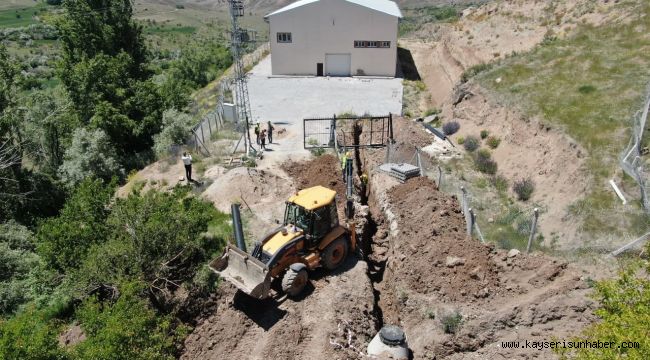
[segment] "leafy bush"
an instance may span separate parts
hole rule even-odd
[[[496,174],[498,167],[496,162],[491,159],[491,155],[487,149],[481,149],[476,155],[474,159],[476,169],[481,172],[492,175]]]
[[[445,135],[451,135],[457,132],[460,128],[460,124],[456,121],[452,121],[444,123],[442,128]]]
[[[76,312],[77,319],[79,320],[87,338],[73,349],[76,356],[82,359],[143,359],[174,359],[174,340],[181,329],[171,329],[171,319],[167,316],[160,316],[150,307],[146,299],[144,290],[145,286],[139,283],[128,283],[120,287],[120,296],[114,304],[102,303],[95,298],[91,298],[85,301]]]
[[[464,141],[463,145],[465,149],[466,150],[470,152],[474,151],[480,147],[480,142],[476,137],[472,136],[467,136]]]
[[[460,135],[457,139],[457,143],[460,145],[463,145],[465,141],[465,138],[461,136]]]
[[[480,135],[481,139],[486,139],[488,136],[489,135],[489,131],[487,130],[481,130]]]
[[[424,117],[429,117],[427,116],[435,115],[441,113],[441,110],[437,108],[430,108],[426,110],[424,114]]]
[[[524,201],[529,200],[535,188],[535,183],[529,178],[521,179],[514,182],[513,186],[513,190],[517,195],[519,200]]]
[[[50,218],[43,222],[37,231],[38,247],[38,252],[49,265],[58,270],[77,268],[83,260],[91,245],[104,241],[108,231],[105,222],[108,215],[107,204],[112,197],[114,189],[113,185],[106,186],[99,180],[85,179],[76,189],[66,203],[59,216]]]
[[[154,151],[159,158],[169,156],[171,150],[174,145],[183,145],[189,136],[191,130],[195,124],[194,119],[188,114],[170,108],[163,113],[163,128],[160,133],[154,136]]]
[[[455,334],[460,328],[462,321],[462,316],[459,312],[455,311],[454,312],[447,314],[442,315],[440,319],[442,326],[444,332],[448,334]]]
[[[497,191],[502,192],[508,191],[507,190],[509,185],[508,184],[508,180],[504,177],[500,175],[496,175],[492,177],[491,176],[490,181],[491,183]]]
[[[221,250],[226,240],[222,237],[207,236],[208,224],[227,222],[228,216],[219,212],[209,203],[190,196],[188,187],[177,187],[171,193],[152,190],[142,195],[133,194],[125,199],[118,199],[112,209],[106,221],[106,225],[110,231],[105,242],[98,243],[91,248],[78,273],[76,282],[81,287],[107,283],[118,283],[125,277],[142,279],[161,289],[173,288],[194,277],[196,269]]]
[[[617,344],[632,341],[639,342],[639,348],[618,348],[617,346],[595,350],[589,348],[573,349],[556,349],[555,352],[560,354],[562,359],[650,359],[650,337],[647,336],[648,324],[650,324],[650,280],[645,276],[637,273],[640,263],[625,268],[617,278],[595,282],[594,295],[600,306],[595,312],[601,320],[588,327],[579,335],[575,337],[572,341],[590,341],[596,339],[603,341],[612,341]],[[643,261],[645,271],[650,271],[650,267],[647,261]],[[646,250],[650,250],[650,246],[646,246]]]
[[[7,320],[0,319],[0,359],[17,360],[27,359],[42,360],[50,359],[59,360],[63,360],[68,358],[58,344],[57,338],[58,334],[58,327],[44,311],[40,311],[31,306],[24,311]]]
[[[74,133],[70,147],[66,150],[63,163],[59,169],[59,173],[63,182],[67,184],[69,187],[73,187],[82,181],[87,178],[96,178],[109,180],[113,177],[123,177],[124,171],[119,163],[117,154],[107,135],[101,130],[88,130],[84,128],[77,128]]]
[[[590,94],[596,91],[597,90],[595,86],[591,85],[583,85],[578,88],[578,92],[579,92],[582,94]]]
[[[499,145],[501,141],[498,137],[494,136],[489,136],[486,141],[488,146],[493,149],[496,149]]]
[[[483,63],[470,67],[469,69],[465,70],[461,76],[461,82],[464,83],[468,81],[471,78],[479,74],[479,73],[487,71],[491,69],[494,65],[493,63]]]
[[[29,279],[29,275],[32,270],[37,267],[39,260],[38,256],[33,252],[34,246],[31,232],[27,228],[12,221],[4,224],[0,224],[0,316],[12,313],[17,310],[19,306],[33,299],[34,295],[31,290]]]

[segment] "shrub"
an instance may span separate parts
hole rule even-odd
[[[472,152],[476,150],[480,147],[480,143],[478,139],[476,137],[472,136],[466,136],[465,140],[463,145],[466,151]]]
[[[424,113],[424,117],[425,117],[438,114],[442,111],[441,110],[437,108],[430,108]]]
[[[460,128],[460,124],[456,121],[452,121],[444,123],[442,128],[445,135],[451,135],[456,133]]]
[[[121,294],[118,300],[113,304],[102,303],[94,298],[87,299],[77,311],[77,316],[88,339],[78,344],[74,350],[80,359],[109,359],[113,358],[132,359],[174,359],[174,338],[182,328],[172,329],[170,316],[158,316],[150,306],[144,295],[146,287],[142,284],[130,283],[120,287]]]
[[[174,109],[168,109],[163,114],[163,128],[161,132],[154,136],[154,151],[159,158],[169,156],[174,145],[179,145],[184,144],[189,135],[191,130],[194,125],[194,119],[188,114],[180,112]]]
[[[486,141],[488,146],[493,149],[496,149],[499,145],[501,141],[498,137],[494,136],[489,136]]]
[[[64,351],[58,345],[57,337],[58,333],[58,329],[45,312],[37,310],[32,306],[14,317],[7,320],[0,319],[0,359],[66,359]]]
[[[502,192],[507,191],[508,187],[508,180],[504,177],[500,175],[496,175],[492,177],[491,176],[490,181],[491,183],[497,191]]]
[[[460,145],[464,144],[465,138],[461,136],[457,138],[457,143]]]
[[[71,188],[87,178],[96,178],[108,180],[115,176],[120,177],[124,176],[124,171],[119,162],[116,150],[109,138],[104,131],[99,129],[91,130],[87,130],[84,128],[79,128],[73,133],[71,146],[65,151],[63,163],[59,169],[59,173],[63,182]]]
[[[591,85],[583,85],[578,88],[578,92],[579,92],[582,94],[589,94],[594,92],[597,90],[595,86]]]
[[[492,175],[496,174],[498,166],[496,162],[491,159],[491,155],[487,149],[481,149],[477,154],[475,158],[475,165],[477,170],[484,173]]]
[[[529,178],[525,178],[527,179],[522,179],[514,182],[513,186],[513,190],[517,195],[519,200],[524,201],[529,200],[535,188],[534,182]]]
[[[455,311],[452,313],[443,315],[441,318],[441,322],[442,326],[444,332],[448,334],[455,334],[459,330],[462,320],[462,316],[459,312]]]
[[[471,67],[462,73],[461,78],[461,82],[464,83],[468,81],[471,78],[477,75],[482,72],[490,70],[494,65],[494,63],[483,63]]]
[[[481,130],[480,135],[481,139],[486,139],[488,136],[489,135],[489,131],[487,130]]]

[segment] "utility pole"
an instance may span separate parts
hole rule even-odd
[[[235,98],[238,118],[238,122],[244,141],[247,157],[251,152],[255,153],[256,151],[251,142],[249,127],[252,119],[245,68],[243,61],[242,45],[251,41],[251,35],[247,30],[239,28],[238,18],[244,16],[244,6],[242,0],[228,0],[231,19],[231,49],[235,72]]]

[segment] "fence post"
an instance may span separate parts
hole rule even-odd
[[[202,142],[205,144],[204,134],[203,129],[203,125],[204,124],[200,123],[200,127],[201,133]]]
[[[419,175],[423,177],[424,173],[422,167],[422,163],[420,153],[420,151],[417,147],[416,150],[416,163],[419,169]]]
[[[467,211],[466,205],[467,207],[467,193],[465,188],[463,187],[465,186],[461,186],[462,198],[462,210],[463,214],[465,214],[467,213],[466,209]]]
[[[439,191],[441,189],[442,175],[442,170],[440,166],[438,166],[438,173],[439,171],[438,178],[438,187]]]
[[[469,221],[466,221],[467,229],[467,234],[470,238],[472,235],[472,230],[474,226],[475,217],[474,219],[474,217],[472,208],[469,208],[468,211],[468,215],[470,216],[466,216],[466,220],[468,218]]]
[[[533,222],[531,228],[531,232],[528,241],[527,246],[526,253],[530,253],[530,251],[532,243],[536,230],[537,223],[539,214],[538,208],[534,208],[534,215]]]
[[[390,162],[390,154],[391,144],[389,141],[386,147],[386,152],[385,159],[384,163],[386,164]]]
[[[206,119],[208,124],[210,137],[212,136],[212,129],[210,121],[210,118],[209,113],[206,117]]]

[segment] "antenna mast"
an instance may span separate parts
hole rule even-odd
[[[231,19],[231,49],[235,71],[235,91],[236,105],[239,125],[243,134],[246,151],[247,155],[256,151],[251,142],[250,137],[249,125],[252,119],[246,73],[244,67],[242,55],[242,45],[251,41],[251,37],[248,31],[240,28],[238,22],[238,18],[244,16],[244,6],[242,0],[228,0]]]

